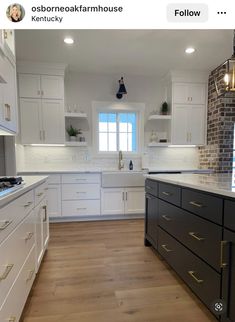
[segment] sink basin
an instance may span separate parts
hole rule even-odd
[[[136,171],[108,171],[102,173],[102,187],[140,187],[144,186],[145,180],[143,173],[144,172]]]

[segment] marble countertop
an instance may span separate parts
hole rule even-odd
[[[116,169],[110,169],[92,168],[88,168],[86,169],[75,169],[63,170],[65,169],[57,170],[30,170],[18,171],[18,175],[25,174],[25,175],[34,173],[35,174],[63,174],[82,173],[93,173],[112,172],[141,172],[146,173],[146,170],[132,170],[124,169],[120,170]]]
[[[20,185],[18,189],[8,194],[1,197],[0,198],[0,207],[2,207],[8,203],[12,201],[28,191],[36,187],[47,180],[47,176],[26,176],[28,177],[23,177],[23,181],[24,180],[22,185]]]
[[[149,167],[144,169],[149,172],[157,172],[161,173],[172,172],[192,173],[213,173],[213,170],[207,169],[203,169],[193,168],[189,169],[183,168],[173,168],[171,169],[167,168],[163,168]]]
[[[235,198],[235,177],[231,174],[222,174],[224,173],[217,174],[214,173],[210,174],[164,174],[146,175],[146,178],[173,184],[181,186],[195,189],[204,191],[221,195],[230,197]]]

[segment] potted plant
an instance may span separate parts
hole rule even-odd
[[[70,141],[76,141],[76,138],[77,134],[80,134],[80,131],[75,128],[71,125],[70,124],[70,128],[69,126],[66,130],[70,138]]]
[[[163,102],[161,107],[161,111],[162,115],[167,115],[168,113],[168,103],[167,102]]]

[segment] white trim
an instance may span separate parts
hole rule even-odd
[[[67,64],[53,63],[34,62],[26,61],[17,61],[17,73],[32,74],[51,75],[60,76],[64,76],[66,67],[67,67]]]
[[[92,130],[93,154],[97,157],[112,157],[117,155],[117,151],[115,152],[98,152],[98,127],[97,116],[98,112],[111,111],[123,112],[124,111],[132,111],[137,113],[137,152],[125,152],[125,156],[138,157],[143,150],[144,144],[144,118],[145,104],[143,103],[121,102],[92,101],[92,125],[93,123]]]

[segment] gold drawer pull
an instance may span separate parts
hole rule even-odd
[[[173,193],[163,191],[162,194],[167,196],[171,196],[172,194]]]
[[[193,201],[191,201],[188,203],[196,207],[201,208],[203,207],[203,204]]]
[[[4,39],[7,39],[8,38],[8,34],[6,30],[4,30]]]
[[[27,241],[29,240],[33,237],[34,233],[32,232],[28,232],[26,237],[24,238],[26,242]]]
[[[29,202],[23,206],[26,208],[29,207],[31,205],[32,205],[33,202]]]
[[[160,246],[167,252],[171,252],[174,250],[172,250],[166,247],[168,246],[164,244]]]
[[[7,228],[12,222],[13,221],[3,220],[5,221],[0,221],[0,230],[3,230]]]
[[[79,178],[75,178],[76,181],[87,181],[87,179]]]
[[[168,221],[172,221],[172,220],[169,216],[165,215],[160,216],[167,221],[170,222]]]
[[[5,120],[7,121],[11,121],[11,106],[9,104],[5,103]]]
[[[200,279],[199,279],[194,275],[195,273],[195,271],[188,271],[188,273],[196,282],[200,284],[204,282],[204,280]]]
[[[29,281],[33,278],[35,270],[34,269],[29,271],[29,275],[27,279],[26,278],[26,282]]]
[[[15,316],[11,316],[8,320],[10,322],[15,322],[16,321],[16,317]]]
[[[45,193],[42,192],[40,193],[39,193],[35,196],[39,197],[43,195]]]
[[[12,269],[14,265],[15,264],[8,264],[6,267],[6,268],[4,272],[0,277],[0,281],[6,279]]]
[[[86,210],[88,208],[77,208],[77,210]]]
[[[188,234],[195,239],[199,241],[201,241],[205,240],[205,238],[199,237],[197,236],[195,232],[189,232]]]
[[[226,241],[221,241],[220,254],[220,268],[224,268],[227,267],[228,263],[227,264],[224,260],[224,247],[229,243]]]
[[[88,192],[78,192],[80,191],[76,192],[78,194],[86,194]]]
[[[152,190],[153,189],[149,186],[146,186],[146,189]]]
[[[48,213],[47,212],[47,206],[45,205],[42,207],[44,211],[44,215],[43,222],[47,222]]]

